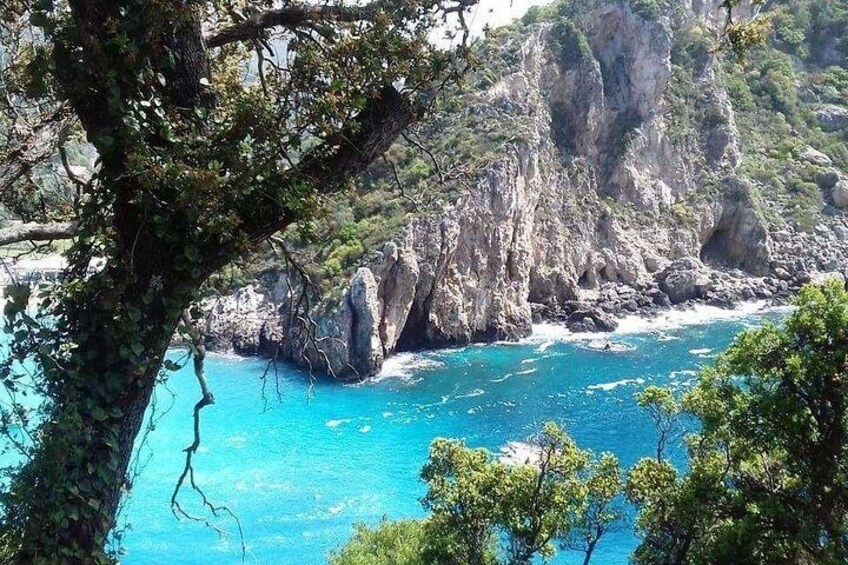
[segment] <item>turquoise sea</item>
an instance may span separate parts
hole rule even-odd
[[[417,499],[425,492],[418,475],[433,437],[462,438],[470,445],[497,451],[509,442],[525,440],[550,418],[559,421],[583,448],[614,452],[626,466],[651,453],[656,439],[649,422],[634,404],[633,394],[648,383],[686,389],[699,369],[728,344],[737,332],[780,314],[744,314],[719,320],[704,311],[674,314],[661,321],[626,323],[623,331],[607,336],[571,336],[555,326],[540,326],[532,338],[517,344],[498,344],[395,356],[379,377],[361,385],[345,385],[326,379],[311,380],[303,373],[285,366],[270,369],[265,361],[211,355],[206,371],[217,402],[203,411],[203,444],[196,458],[196,479],[214,503],[226,505],[240,518],[247,550],[245,562],[278,565],[325,564],[328,553],[346,542],[356,521],[374,525],[384,516],[393,519],[423,515]],[[238,529],[233,519],[212,517],[189,489],[180,498],[186,510],[209,519],[224,535],[196,522],[176,519],[170,509],[169,498],[184,461],[183,449],[192,441],[191,411],[199,395],[193,374],[186,368],[157,389],[156,426],[138,455],[139,474],[121,517],[128,528],[123,539],[125,564],[233,564],[242,562]],[[637,541],[628,529],[602,540],[594,563],[624,564]],[[577,555],[560,554],[555,563],[578,563]]]

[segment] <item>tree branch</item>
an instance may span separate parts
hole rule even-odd
[[[27,223],[11,227],[0,229],[0,246],[9,245],[26,241],[39,241],[60,240],[73,238],[76,234],[78,225],[74,222],[54,222],[52,223]]]
[[[374,0],[365,6],[323,5],[306,5],[288,6],[278,9],[255,13],[242,22],[229,26],[206,38],[207,48],[217,48],[235,42],[259,38],[264,30],[276,27],[292,28],[298,28],[318,23],[347,22],[353,22],[371,20],[377,15],[379,11],[390,3],[388,0]]]
[[[342,130],[307,155],[297,166],[286,173],[279,184],[281,192],[270,195],[275,201],[273,206],[252,206],[251,212],[244,220],[242,228],[253,244],[264,241],[286,226],[288,221],[284,207],[280,206],[292,186],[305,183],[321,194],[330,194],[344,187],[347,182],[363,173],[370,164],[384,153],[408,126],[415,122],[418,116],[409,101],[393,86],[387,86],[375,92],[369,104]]]
[[[260,38],[265,30],[277,27],[292,29],[310,28],[320,32],[327,31],[332,34],[329,27],[323,29],[322,24],[363,22],[374,20],[383,9],[388,13],[397,10],[410,7],[409,2],[403,3],[396,0],[372,0],[369,4],[357,6],[351,5],[325,5],[304,4],[288,6],[272,10],[255,12],[243,21],[229,26],[206,37],[207,48],[216,48],[235,42]],[[475,4],[478,0],[455,0],[455,5],[443,7],[442,12],[446,14],[460,14],[469,7]],[[440,6],[441,0],[420,1],[419,9],[426,11]]]
[[[38,128],[31,131],[18,143],[18,147],[6,154],[0,162],[0,196],[9,191],[14,183],[23,177],[35,167],[50,158],[55,152],[57,139],[62,131],[67,127],[62,108],[40,123]]]

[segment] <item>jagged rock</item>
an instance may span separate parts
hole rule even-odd
[[[809,283],[817,285],[822,285],[834,280],[837,281],[844,286],[846,281],[844,274],[835,270],[834,272],[821,272],[812,274],[809,278]]]
[[[590,332],[605,332],[614,331],[618,325],[617,321],[610,315],[598,309],[582,307],[582,308],[571,313],[566,320],[566,325],[571,331],[583,333]]]
[[[371,270],[366,268],[360,268],[351,280],[347,298],[351,313],[351,325],[349,342],[349,364],[361,375],[369,375],[374,366],[379,366],[383,359],[383,350],[380,338],[379,327],[381,320],[381,312],[377,301],[378,289],[377,282]]]
[[[662,272],[658,278],[660,289],[668,296],[671,304],[679,304],[697,298],[703,298],[712,287],[712,282],[706,273],[702,264],[694,259],[688,258],[679,260],[674,262]]]
[[[209,314],[210,340],[230,349],[278,351],[292,360],[347,377],[372,375],[394,351],[527,336],[534,321],[556,318],[578,331],[607,331],[615,327],[615,315],[657,309],[695,299],[728,306],[736,300],[790,291],[821,270],[844,270],[848,259],[837,239],[844,239],[848,228],[837,210],[829,209],[824,221],[829,229],[811,235],[788,225],[770,233],[759,202],[739,171],[740,138],[729,96],[708,55],[692,77],[712,119],[693,135],[676,136],[669,115],[669,87],[674,34],[670,20],[649,21],[632,11],[627,2],[608,2],[584,18],[585,53],[567,58],[550,24],[525,27],[509,72],[470,99],[468,112],[486,124],[487,133],[506,129],[514,141],[500,146],[452,200],[413,218],[373,257],[367,258],[347,285],[322,298],[311,313],[320,347],[310,342],[301,326],[288,327],[285,274],[269,294],[227,299],[230,305]],[[835,205],[848,203],[838,170],[830,168],[816,180]],[[822,167],[831,167],[830,157],[809,146],[797,158]],[[683,3],[691,18],[716,13],[714,2]],[[750,282],[751,275],[770,278]]]
[[[552,317],[551,311],[546,305],[542,304],[534,303],[530,303],[532,319],[533,323],[539,323]]]
[[[672,303],[668,295],[664,292],[659,289],[650,289],[647,294],[655,305],[661,307],[670,307]]]
[[[259,355],[267,352],[265,345],[278,339],[280,334],[280,326],[275,307],[257,287],[253,285],[239,289],[229,296],[205,299],[201,304],[201,309],[205,314],[203,328],[207,347],[211,349],[230,351],[245,355]]]
[[[790,240],[792,234],[789,232],[784,230],[780,230],[772,233],[772,240],[779,242],[786,242]]]
[[[818,123],[822,130],[829,132],[840,130],[848,126],[848,108],[841,106],[829,104],[821,107],[815,111],[815,116]]]
[[[790,273],[784,269],[779,267],[775,269],[774,268],[774,273],[777,278],[781,280],[789,280],[791,277]]]

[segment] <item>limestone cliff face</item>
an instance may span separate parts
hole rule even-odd
[[[486,92],[486,105],[527,118],[530,132],[523,140],[503,146],[503,152],[455,202],[444,204],[442,212],[414,220],[353,276],[339,300],[326,299],[311,311],[315,326],[292,320],[287,275],[281,272],[271,291],[258,297],[253,290],[210,309],[207,332],[216,344],[250,353],[277,353],[313,368],[329,369],[339,377],[367,376],[378,370],[386,357],[401,350],[528,336],[535,315],[567,320],[581,329],[608,329],[611,314],[665,306],[694,298],[725,300],[765,295],[788,288],[792,282],[772,276],[776,246],[744,180],[736,174],[741,150],[733,110],[710,59],[700,64],[694,79],[712,118],[696,137],[677,137],[668,112],[674,33],[668,20],[648,21],[622,3],[608,3],[582,17],[580,38],[566,37],[552,24],[531,25],[521,45],[518,65]],[[709,4],[695,1],[687,17],[711,12]],[[760,286],[733,283],[744,272]],[[737,273],[730,277],[709,269],[704,263]],[[247,315],[231,313],[240,300]]]

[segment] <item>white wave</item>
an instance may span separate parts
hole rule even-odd
[[[466,394],[457,396],[454,398],[459,399],[474,398],[482,395],[486,392],[482,389],[475,389],[470,392]]]
[[[634,351],[635,347],[625,344],[603,339],[593,339],[586,344],[585,347],[592,350],[617,353]]]
[[[669,374],[669,379],[677,379],[681,377],[692,377],[697,375],[699,371],[693,370],[677,370],[679,371],[674,371]]]
[[[740,303],[736,308],[730,309],[720,308],[715,306],[700,304],[669,310],[655,317],[647,317],[635,315],[625,317],[619,320],[619,326],[615,333],[647,333],[679,328],[688,326],[709,324],[717,321],[732,320],[770,313],[787,311],[787,307],[773,307],[766,301],[761,300]]]
[[[661,342],[666,341],[680,340],[679,339],[681,338],[662,332],[661,331],[656,338],[656,340]]]
[[[397,379],[409,381],[418,373],[443,367],[444,363],[438,360],[434,359],[429,355],[425,353],[401,353],[392,356],[386,359],[380,372],[375,376],[370,379],[370,382],[377,383],[389,379]]]
[[[707,354],[711,352],[713,350],[710,348],[701,348],[699,349],[693,349],[689,350],[689,353],[693,355],[697,355],[699,356]]]
[[[356,418],[338,419],[330,420],[325,423],[326,427],[333,429],[337,428],[345,424],[361,421],[369,422],[374,418],[368,417],[354,417]]]
[[[206,354],[208,358],[213,358],[220,361],[230,363],[247,363],[256,361],[256,358],[239,354],[231,351],[211,351]],[[185,351],[186,347],[171,347],[170,351]]]
[[[508,373],[503,376],[503,377],[495,379],[493,379],[489,382],[495,383],[498,383],[503,382],[512,376],[513,376],[513,373]]]
[[[372,428],[370,425],[366,425],[359,428],[359,432],[364,434],[369,432],[373,429]]]
[[[533,369],[529,369],[522,371],[516,372],[515,375],[527,375],[532,374],[537,372],[537,368],[531,368]]]
[[[529,358],[521,361],[521,365],[531,364],[538,360],[538,358]]]
[[[659,334],[658,340],[663,341],[679,339],[664,332],[692,325],[702,325],[724,320],[732,320],[765,314],[791,311],[791,307],[781,306],[770,306],[766,300],[742,302],[736,308],[727,309],[701,304],[692,305],[671,309],[657,316],[629,315],[618,319],[618,328],[609,335],[636,334]],[[538,345],[537,352],[543,352],[556,343],[578,341],[599,341],[599,333],[572,332],[563,324],[545,322],[533,325],[533,334],[520,342],[531,345]]]
[[[606,392],[611,391],[618,387],[632,385],[641,385],[645,383],[645,379],[639,378],[633,379],[625,379],[613,382],[596,384],[587,386],[585,390],[591,391],[600,390]]]
[[[355,419],[338,419],[336,420],[330,420],[326,422],[325,426],[329,428],[336,428],[343,424],[353,422]]]

